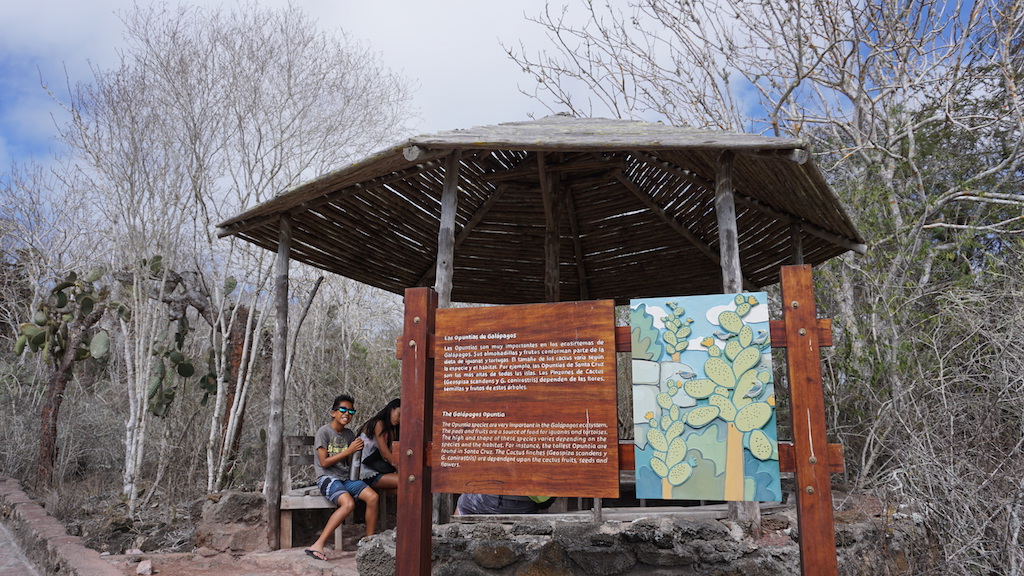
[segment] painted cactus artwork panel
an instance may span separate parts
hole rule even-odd
[[[781,501],[775,406],[766,292],[631,300],[631,331],[637,498],[736,501]]]

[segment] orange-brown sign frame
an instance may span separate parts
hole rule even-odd
[[[436,492],[558,496],[619,497],[614,314],[613,300],[437,310],[434,347],[432,490]]]
[[[832,497],[829,474],[843,471],[842,446],[827,443],[823,385],[821,376],[820,347],[832,345],[831,321],[817,318],[811,267],[805,264],[781,267],[783,320],[770,322],[772,348],[788,348],[787,362],[792,408],[793,442],[779,444],[780,466],[783,472],[795,472],[801,567],[803,576],[825,576],[838,574]],[[428,435],[433,428],[434,331],[438,294],[429,288],[413,288],[406,291],[403,335],[397,348],[402,367],[403,431],[398,456],[400,483],[398,493],[396,574],[400,576],[429,576],[431,569],[431,503],[432,469],[428,461],[430,450]],[[617,350],[629,351],[629,328],[622,326]],[[620,465],[633,469],[631,445],[620,453]]]

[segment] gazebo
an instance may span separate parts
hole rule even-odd
[[[655,291],[682,295],[751,290],[779,283],[781,267],[792,264],[819,264],[849,251],[865,252],[865,242],[813,161],[807,141],[683,128],[636,121],[573,118],[559,115],[532,121],[500,124],[415,137],[341,169],[301,185],[219,224],[219,236],[233,235],[277,253],[278,316],[269,431],[267,490],[272,542],[277,529],[281,447],[288,262],[293,259],[400,295],[408,288],[434,286],[441,308],[453,301],[504,305],[609,298],[623,305],[633,298],[656,296]],[[421,421],[419,434],[403,435],[403,448],[426,443]],[[811,433],[824,442],[824,412]]]

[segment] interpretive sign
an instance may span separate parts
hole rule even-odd
[[[766,292],[757,293],[638,299],[631,301],[631,317],[636,473],[637,498],[745,501],[781,501],[780,472]]]
[[[436,312],[432,474],[434,492],[522,495],[618,497],[618,452],[614,326],[614,304],[611,300],[476,308],[442,309]]]

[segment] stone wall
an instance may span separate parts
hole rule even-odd
[[[44,508],[25,494],[16,480],[0,477],[0,519],[12,534],[27,558],[43,574],[59,576],[122,576],[121,572],[102,559],[99,553],[86,547],[81,538],[69,535],[61,523],[47,514]]]
[[[436,576],[558,576],[719,575],[770,576],[800,574],[799,531],[794,507],[780,506],[763,511],[761,536],[753,538],[738,525],[724,520],[725,506],[693,508],[633,508],[626,511],[605,510],[604,522],[593,522],[589,513],[576,513],[489,517],[458,517],[456,522],[432,527],[432,574]],[[841,576],[923,572],[932,567],[927,540],[919,515],[893,513],[875,501],[851,506],[855,499],[847,497],[837,504],[835,532]],[[257,493],[228,493],[204,500],[196,529],[196,545],[202,549],[234,553],[266,549],[266,526],[263,496]],[[360,576],[391,576],[395,570],[395,533],[392,529],[360,542],[356,558]]]
[[[786,510],[763,516],[763,534],[757,539],[749,537],[738,525],[719,519],[686,520],[684,515],[665,514],[620,521],[588,522],[585,516],[573,519],[566,515],[538,515],[505,522],[459,522],[433,527],[433,576],[557,576],[719,575],[772,576],[800,573],[799,538],[794,510]],[[836,532],[840,570],[843,575],[872,575],[903,572],[912,562],[912,551],[923,536],[919,527],[909,520],[863,517],[852,523],[837,523]],[[361,576],[391,576],[395,565],[395,540],[393,530],[363,541],[356,557]]]

